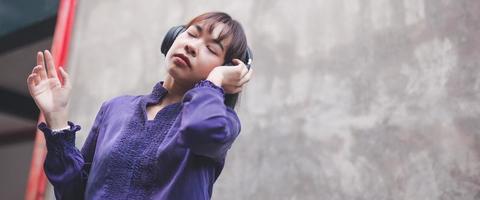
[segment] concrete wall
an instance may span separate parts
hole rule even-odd
[[[163,58],[159,50],[164,33],[172,26],[185,23],[191,18],[206,11],[219,10],[227,12],[243,23],[255,57],[254,76],[242,97],[238,111],[243,124],[242,133],[230,151],[224,171],[215,185],[213,199],[356,199],[360,200],[385,199],[425,200],[432,199],[480,199],[480,41],[480,0],[330,0],[280,1],[276,0],[208,1],[104,1],[84,0],[79,2],[69,69],[74,79],[71,119],[85,127],[79,137],[85,138],[102,101],[118,95],[148,93],[156,82],[164,78]]]

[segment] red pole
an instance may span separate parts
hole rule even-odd
[[[57,18],[51,51],[55,60],[57,71],[59,66],[63,66],[66,69],[65,65],[67,61],[71,32],[74,20],[76,0],[60,0]],[[25,200],[43,200],[45,196],[46,183],[47,179],[44,172],[43,167],[44,160],[47,152],[43,133],[37,129],[34,146],[30,170],[25,195]],[[37,124],[44,120],[43,114],[40,114],[39,119]],[[59,77],[63,83],[63,79],[58,71]]]

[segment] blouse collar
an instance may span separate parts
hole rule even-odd
[[[156,83],[154,87],[153,88],[151,93],[145,96],[145,101],[146,99],[147,104],[156,104],[160,102],[160,100],[169,92],[163,86],[164,81],[159,81],[161,82]]]

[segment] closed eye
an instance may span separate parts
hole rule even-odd
[[[197,36],[189,32],[186,33],[191,37],[192,37],[196,38]]]
[[[216,52],[212,50],[210,46],[207,46],[208,49],[212,54],[217,55],[217,53]]]

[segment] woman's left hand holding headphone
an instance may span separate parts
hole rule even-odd
[[[210,73],[207,79],[216,85],[223,88],[226,94],[231,94],[238,93],[242,91],[244,85],[250,80],[252,73],[252,69],[248,69],[245,63],[238,59],[233,59],[234,66],[220,66],[213,69]]]

